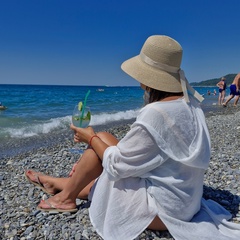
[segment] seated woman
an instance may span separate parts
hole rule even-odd
[[[75,142],[86,142],[90,147],[85,151],[80,160],[73,169],[70,178],[55,178],[28,170],[25,174],[30,181],[37,185],[41,185],[43,190],[54,196],[40,202],[38,209],[45,211],[56,209],[60,212],[68,211],[73,212],[77,211],[76,204],[76,198],[88,199],[92,202],[89,211],[91,221],[97,232],[105,239],[134,239],[147,228],[154,230],[169,230],[173,237],[178,240],[215,239],[240,239],[240,225],[226,222],[230,217],[228,212],[215,202],[202,200],[204,173],[208,166],[210,157],[210,139],[203,112],[195,98],[202,100],[201,96],[190,87],[180,67],[182,56],[182,48],[178,42],[168,36],[151,36],[146,40],[139,55],[124,62],[121,68],[129,75],[141,83],[141,87],[145,90],[145,100],[148,104],[142,108],[137,118],[124,138],[120,141],[108,133],[95,133],[92,127],[84,128],[70,127],[75,133],[74,138]],[[187,95],[189,90],[193,96]]]

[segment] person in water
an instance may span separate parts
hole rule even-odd
[[[8,108],[1,103],[3,102],[0,102],[0,110],[4,110]]]
[[[234,106],[238,106],[237,105],[239,99],[240,93],[240,73],[238,73],[235,77],[230,87],[230,94],[225,103],[223,103],[223,106],[226,107],[229,102],[235,97]]]
[[[29,181],[41,187],[44,191],[54,195],[48,199],[42,200],[38,206],[39,210],[44,211],[77,212],[76,198],[89,199],[91,203],[89,210],[90,219],[97,232],[105,240],[128,240],[136,238],[143,231],[147,228],[153,230],[168,230],[175,239],[182,240],[218,239],[219,240],[240,239],[240,225],[227,222],[230,217],[229,212],[215,202],[202,198],[204,174],[209,164],[211,150],[209,133],[206,124],[204,115],[199,103],[203,98],[191,87],[186,79],[183,71],[180,67],[182,59],[182,47],[177,41],[167,36],[159,35],[149,36],[141,50],[140,54],[125,61],[121,67],[126,73],[138,81],[145,92],[145,98],[146,106],[141,109],[137,118],[124,138],[119,141],[109,133],[103,132],[96,133],[92,127],[80,128],[70,125],[74,133],[74,141],[87,143],[88,147],[72,170],[69,178],[56,178],[29,170],[24,173]]]

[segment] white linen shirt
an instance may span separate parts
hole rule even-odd
[[[208,166],[210,157],[210,139],[203,112],[195,100],[191,99],[191,103],[187,103],[182,98],[177,100],[151,103],[144,107],[140,112],[130,131],[126,135],[116,146],[109,147],[105,150],[102,163],[104,170],[92,189],[90,196],[91,204],[89,211],[91,222],[100,236],[107,240],[126,240],[136,238],[152,221],[156,215],[163,221],[175,239],[184,240],[202,239],[215,240],[218,232],[221,240],[232,239],[217,231],[213,232],[212,227],[216,228],[209,219],[209,232],[202,233],[196,239],[196,226],[192,221],[195,214],[206,212],[202,208],[208,209],[208,203],[202,199],[204,173]],[[228,212],[220,207],[221,213],[224,211],[226,218],[230,217]],[[201,221],[202,217],[197,215],[196,222]],[[207,229],[204,224],[203,228]]]

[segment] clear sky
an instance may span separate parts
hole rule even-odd
[[[52,0],[0,0],[0,84],[46,84],[81,85],[138,85],[135,81],[122,72],[120,66],[123,61],[138,54],[144,42],[148,36],[157,34],[170,36],[178,41],[182,46],[184,51],[182,65],[189,82],[201,81],[223,76],[229,73],[240,73],[240,17],[239,13],[240,5],[240,0],[145,0]]]

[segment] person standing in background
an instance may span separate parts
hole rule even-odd
[[[230,95],[226,101],[226,102],[222,104],[225,108],[227,106],[228,102],[236,96],[234,103],[234,106],[238,106],[237,105],[239,99],[240,91],[239,92],[240,86],[240,73],[238,73],[235,77],[230,87]]]
[[[223,76],[220,81],[215,85],[218,86],[219,90],[218,104],[221,105],[222,105],[225,97],[226,88],[227,86],[225,80],[226,80]]]

